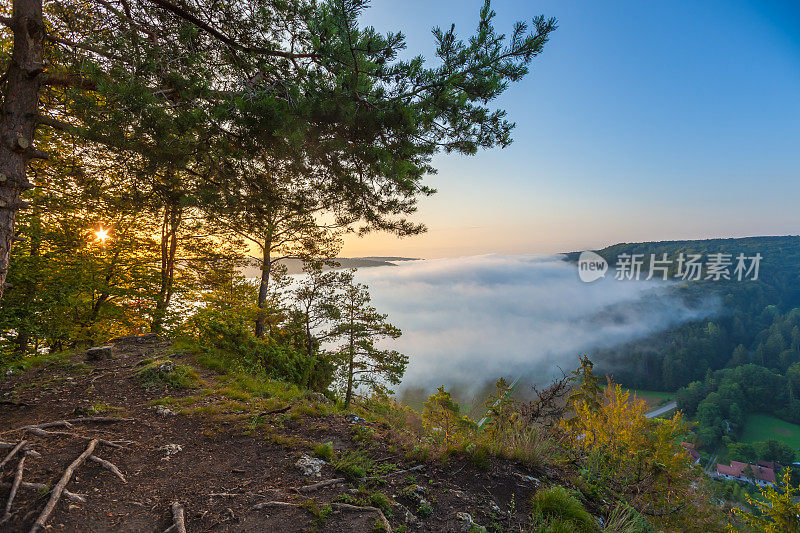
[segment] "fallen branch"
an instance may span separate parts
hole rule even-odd
[[[127,483],[125,476],[121,472],[116,465],[106,460],[94,455],[90,455],[88,459],[99,464],[99,465],[115,474],[117,477],[121,479],[123,483]]]
[[[14,447],[0,463],[0,469],[2,469],[16,454],[19,450],[23,448],[23,446],[28,442],[24,439],[17,443]]]
[[[176,501],[172,503],[172,511],[175,530],[178,533],[186,533],[185,521],[184,514],[184,509],[183,505]]]
[[[7,501],[3,518],[0,523],[6,522],[11,516],[11,508],[18,489],[22,480],[23,469],[26,456],[22,455],[18,463],[15,475]]]
[[[54,509],[72,476],[76,469],[80,467],[93,452],[100,440],[94,438],[89,444],[84,452],[69,465],[61,478],[53,490],[49,500],[39,517],[31,528],[30,533],[36,533],[43,529],[47,520]]]
[[[23,482],[20,483],[20,488],[37,490],[44,492],[48,491],[49,487],[46,485],[41,483]],[[73,493],[65,489],[63,493],[63,496],[71,501],[79,503],[86,503],[86,496],[81,494]],[[11,487],[12,483],[3,482],[5,483],[0,483],[0,487],[7,488]]]
[[[316,483],[300,487],[294,490],[299,493],[307,493],[332,485],[343,483],[347,481],[346,478],[334,478],[332,479],[326,480]],[[365,480],[384,479],[383,478],[420,470],[426,465],[418,465],[407,469],[390,472],[382,476],[369,476],[362,479]]]
[[[346,482],[346,478],[335,478],[308,485],[303,486],[295,490],[301,493],[313,492],[314,491],[328,486]]]

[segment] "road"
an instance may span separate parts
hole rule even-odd
[[[677,407],[676,401],[672,401],[664,405],[645,414],[645,417],[649,418],[653,418],[665,413]]]

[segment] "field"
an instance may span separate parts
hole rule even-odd
[[[795,450],[800,449],[800,426],[787,422],[783,421],[771,416],[762,414],[749,414],[740,441],[745,442],[765,441],[771,439],[782,441],[790,446]]]
[[[638,399],[645,401],[649,409],[654,409],[663,405],[674,399],[674,393],[672,392],[651,391],[647,390],[629,389],[631,396],[635,394]]]

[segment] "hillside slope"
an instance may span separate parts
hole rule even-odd
[[[54,487],[70,463],[80,456],[92,439],[104,439],[112,444],[99,443],[93,454],[118,466],[126,482],[93,460],[79,466],[66,487],[72,493],[85,495],[85,503],[61,497],[46,524],[54,531],[99,531],[162,532],[172,526],[172,502],[184,505],[187,531],[373,531],[379,529],[434,531],[464,531],[477,524],[513,529],[526,522],[528,498],[552,473],[530,471],[510,462],[491,459],[482,469],[465,460],[451,458],[446,467],[439,461],[413,461],[391,444],[388,424],[368,421],[354,415],[335,414],[322,395],[305,393],[272,384],[268,391],[192,365],[190,358],[172,352],[169,343],[151,335],[116,340],[111,359],[85,362],[83,352],[67,358],[51,358],[39,366],[11,374],[0,382],[0,440],[11,445],[28,440],[22,480]],[[22,486],[13,502],[10,519],[0,526],[1,531],[28,531],[51,497],[45,491]],[[315,445],[331,442],[338,471],[328,462],[322,463],[319,477],[306,476],[296,464],[301,457],[312,455]],[[303,491],[301,487],[350,475],[353,480],[360,474],[343,459],[362,466],[366,478]],[[15,458],[2,467],[3,482],[11,483],[17,462]],[[71,424],[43,426],[44,431],[19,427],[71,419]],[[172,385],[157,378],[162,369],[172,375]],[[1,488],[0,499],[4,505],[9,489]]]

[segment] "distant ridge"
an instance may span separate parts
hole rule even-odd
[[[767,246],[772,247],[790,246],[794,248],[800,245],[800,236],[794,235],[787,235],[783,236],[762,236],[681,240],[672,240],[629,242],[623,242],[607,246],[601,249],[593,250],[608,260],[608,256],[615,256],[618,252],[637,253],[646,249],[656,251],[666,251],[674,249],[680,249],[684,251],[703,251],[713,247],[715,251],[723,251],[736,246],[753,247]],[[582,251],[572,251],[564,254],[567,261],[577,261]]]
[[[341,257],[335,259],[341,269],[360,268],[368,268],[390,266],[396,266],[394,262],[417,260],[415,258],[395,257],[379,257],[363,257],[345,258]],[[303,264],[301,260],[297,259],[283,259],[278,263],[286,265],[288,274],[297,274],[302,273]],[[243,268],[242,273],[247,277],[256,277],[260,276],[260,261],[256,258],[252,258],[252,264]]]

